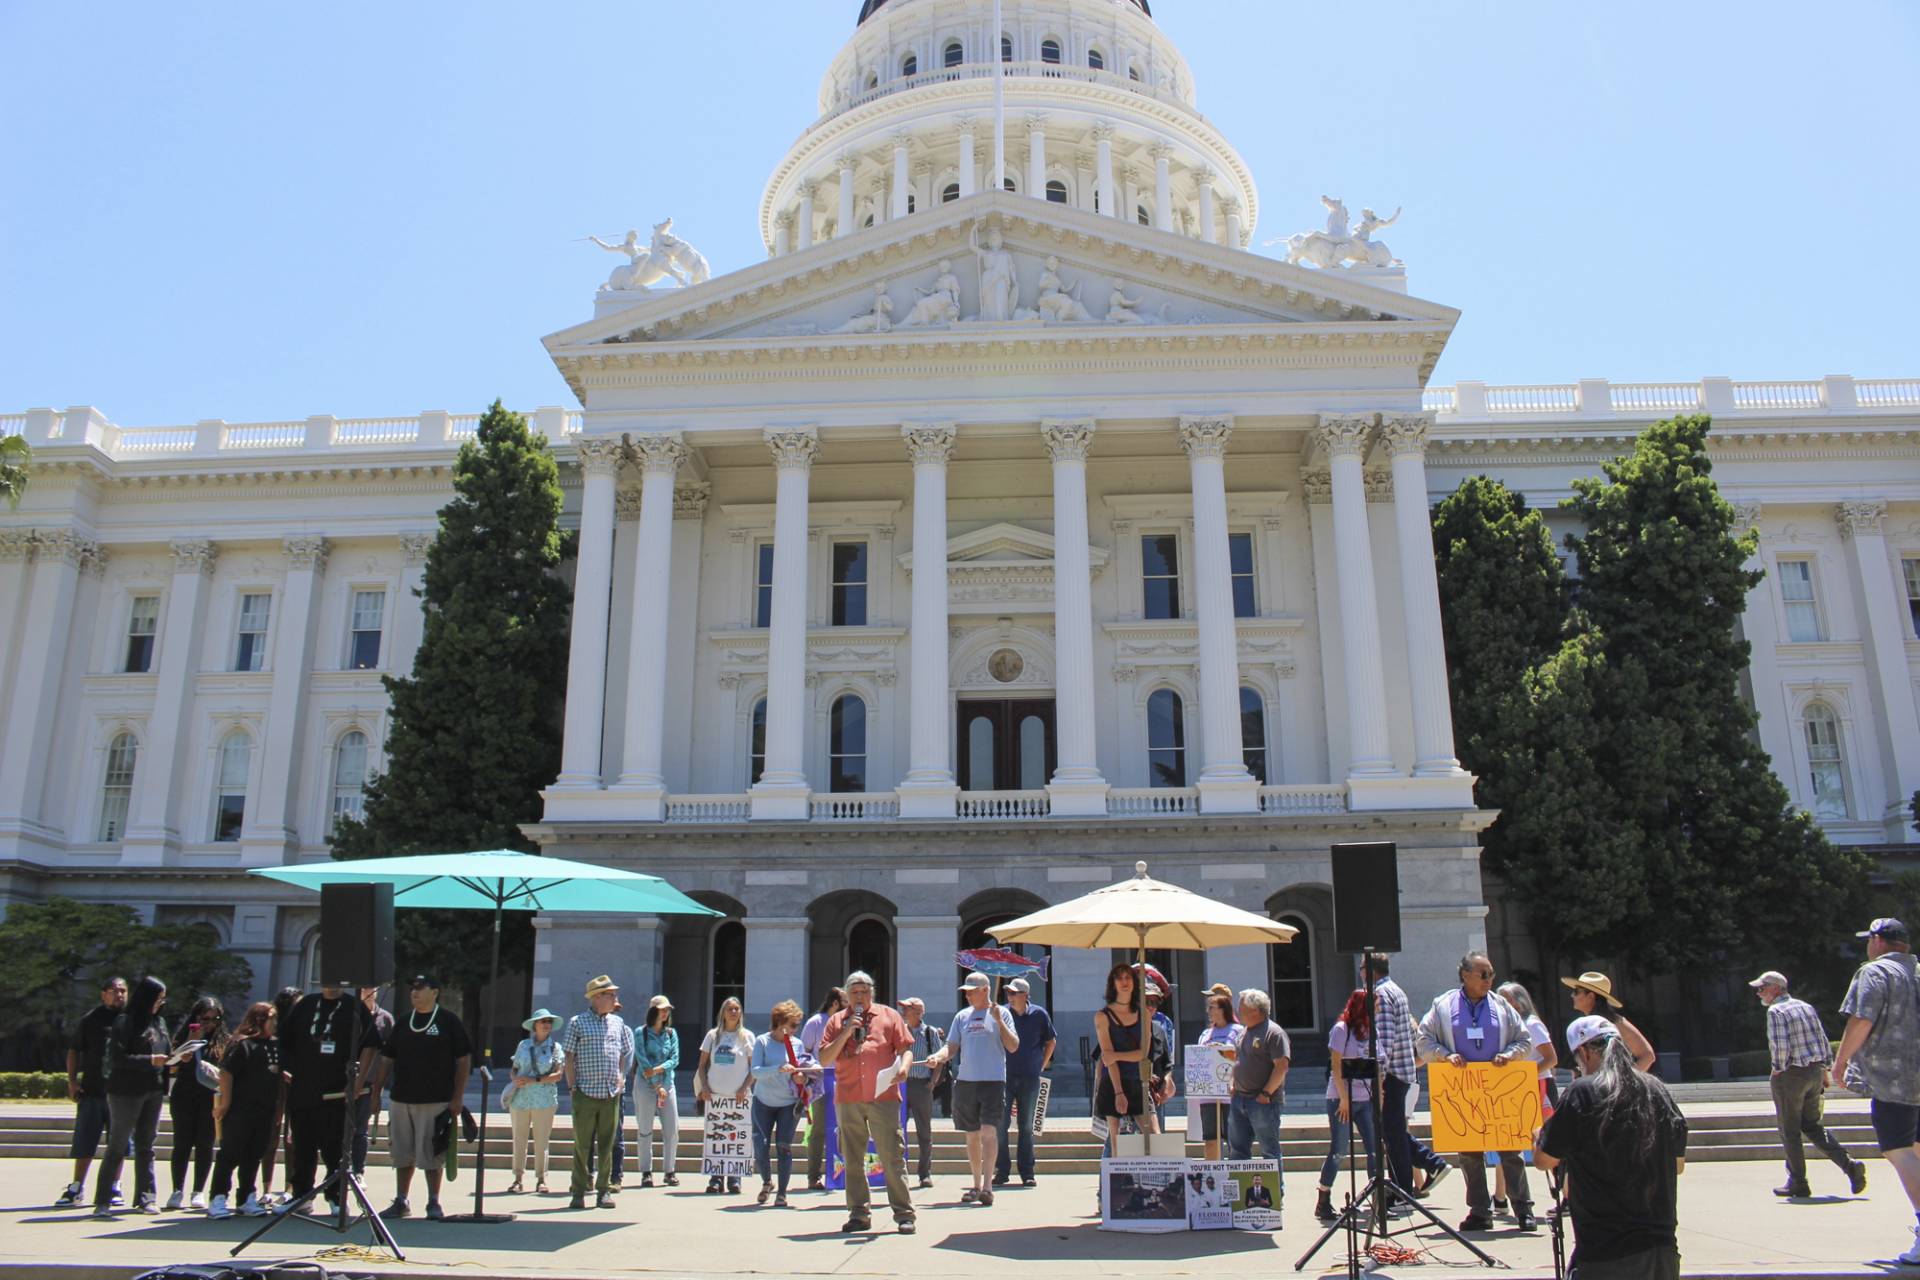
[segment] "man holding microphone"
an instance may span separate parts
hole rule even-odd
[[[904,1160],[904,1136],[900,1121],[900,1088],[911,1068],[913,1038],[899,1012],[874,1002],[873,979],[865,971],[854,971],[845,980],[848,1008],[831,1016],[825,1025],[818,1055],[821,1065],[834,1068],[840,1148],[846,1173],[846,1197],[850,1216],[841,1230],[846,1233],[871,1231],[871,1197],[865,1170],[866,1149],[871,1139],[884,1174],[890,1207],[900,1234],[914,1234],[916,1227]]]

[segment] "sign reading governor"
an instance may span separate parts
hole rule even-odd
[[[1498,1066],[1488,1063],[1470,1063],[1457,1067],[1442,1061],[1428,1067],[1433,1150],[1446,1153],[1509,1152],[1531,1150],[1535,1133],[1545,1123],[1535,1063],[1527,1059]]]

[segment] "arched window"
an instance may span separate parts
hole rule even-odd
[[[864,792],[867,788],[866,706],[864,700],[857,695],[849,694],[836,699],[831,707],[829,721],[829,791],[834,792]]]
[[[364,815],[363,790],[366,777],[368,740],[363,732],[354,730],[342,735],[336,746],[332,782],[332,817],[336,821],[342,818],[361,819]]]
[[[1147,707],[1150,787],[1186,787],[1183,704],[1178,694],[1169,689],[1159,689],[1149,697]]]
[[[1017,193],[1018,190],[1016,180],[1012,175],[1003,176],[1002,185],[1004,190],[1011,193]]]
[[[950,68],[961,65],[964,59],[964,51],[960,41],[948,41],[943,50],[943,67]]]
[[[114,738],[108,749],[103,785],[98,840],[104,843],[117,843],[123,836],[130,803],[131,792],[138,751],[137,739],[130,733],[121,733]]]
[[[888,922],[874,915],[864,915],[852,922],[847,930],[842,974],[863,969],[873,978],[875,999],[883,1004],[892,1002],[892,985],[894,942],[892,930]]]
[[[1141,82],[1142,78],[1137,68],[1131,67],[1128,70],[1128,76],[1129,80],[1137,83]]]
[[[1104,70],[1106,65],[1104,54],[1097,48],[1089,48],[1087,59],[1089,68],[1096,70]]]
[[[1042,40],[1041,47],[1041,62],[1056,65],[1062,62],[1062,51],[1060,42],[1052,37]]]
[[[1003,34],[1001,41],[1001,61],[1011,63],[1014,59],[1014,46],[1010,35]]]
[[[1063,181],[1056,179],[1047,181],[1046,188],[1046,199],[1052,203],[1065,204],[1069,202],[1067,187]]]
[[[917,55],[910,53],[903,58],[901,65],[901,76],[910,77],[918,73]]]
[[[1808,703],[1803,713],[1804,729],[1807,745],[1814,816],[1823,819],[1844,819],[1850,816],[1846,797],[1845,774],[1838,718],[1825,702]]]
[[[942,190],[941,203],[949,203],[957,200],[960,195],[960,185],[956,182],[947,184]]]
[[[1268,945],[1273,1022],[1286,1029],[1318,1029],[1313,972],[1314,939],[1308,921],[1300,915],[1282,914],[1277,921],[1300,930],[1290,943]]]
[[[1139,224],[1143,226],[1152,226],[1152,220],[1151,212],[1148,207],[1144,205],[1137,206],[1136,212],[1136,218]]]
[[[1262,695],[1254,688],[1244,686],[1239,689],[1241,729],[1245,767],[1263,786],[1269,783],[1265,705]]]
[[[878,82],[877,73],[870,73],[867,81],[866,88],[870,91],[877,88]]]
[[[748,785],[758,784],[765,769],[767,712],[767,699],[761,698],[754,703],[750,716],[749,771]]]
[[[242,730],[234,729],[222,740],[219,750],[212,839],[217,842],[233,842],[239,840],[245,816],[247,786],[250,756],[250,740]]]
[[[711,961],[712,987],[709,1009],[710,1016],[718,1023],[720,1005],[729,997],[741,1000],[744,1007],[747,947],[745,925],[736,918],[722,921],[715,925],[711,937]]]

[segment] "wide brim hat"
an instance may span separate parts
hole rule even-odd
[[[1610,1006],[1616,1009],[1624,1008],[1623,1002],[1613,995],[1610,978],[1605,974],[1594,971],[1588,971],[1575,978],[1562,978],[1561,982],[1566,987],[1573,990],[1585,990],[1607,1001]]]
[[[607,975],[600,975],[590,980],[585,986],[585,996],[589,998],[602,993],[618,993],[620,989],[616,983]]]
[[[533,1012],[531,1016],[521,1023],[523,1030],[532,1031],[536,1023],[544,1020],[558,1022],[558,1016],[543,1006]]]

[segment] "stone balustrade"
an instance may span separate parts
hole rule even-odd
[[[1801,416],[1838,413],[1920,410],[1920,379],[1856,379],[1847,375],[1831,375],[1822,379],[1794,381],[1740,381],[1715,376],[1694,382],[1614,383],[1604,379],[1587,379],[1567,384],[1491,385],[1474,381],[1427,388],[1423,393],[1422,408],[1435,414],[1441,424],[1561,416],[1588,418],[1619,416],[1642,417],[1703,411],[1718,416]]]

